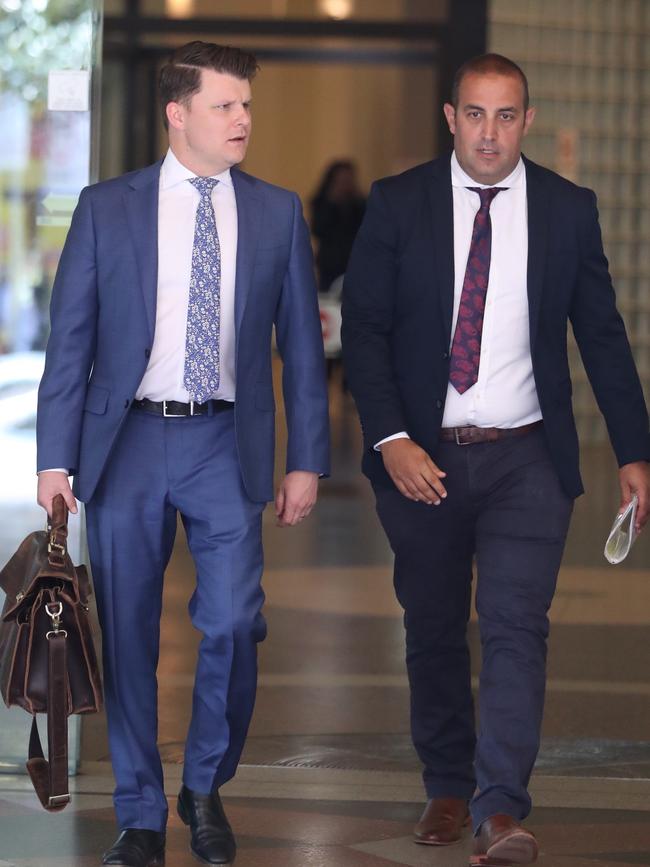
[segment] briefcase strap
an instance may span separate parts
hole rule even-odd
[[[66,662],[66,633],[62,631],[48,635],[48,653],[49,667],[47,728],[48,734],[48,761],[44,757],[36,720],[34,715],[30,736],[27,769],[42,806],[52,812],[62,810],[70,801],[68,786],[68,688]]]
[[[57,568],[64,568],[66,564],[67,553],[68,519],[68,509],[62,494],[57,494],[52,501],[52,514],[48,522],[49,543],[48,544],[48,560],[50,567]]]

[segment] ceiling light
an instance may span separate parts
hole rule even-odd
[[[192,16],[194,4],[194,0],[165,0],[165,8],[167,16],[173,18],[188,18]]]
[[[319,0],[319,7],[321,12],[329,17],[339,20],[345,19],[351,16],[354,6],[353,0]]]

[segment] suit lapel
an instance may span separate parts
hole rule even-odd
[[[255,179],[234,168],[231,172],[236,199],[238,231],[237,242],[235,297],[235,322],[237,336],[239,334],[250,289],[255,258],[261,232],[262,216],[264,204],[261,196],[255,189]]]
[[[145,309],[150,341],[153,341],[155,326],[158,264],[158,206],[160,169],[161,161],[135,174],[129,181],[129,188],[124,195],[124,200],[131,237],[134,245]]]
[[[538,324],[546,261],[548,233],[548,189],[543,183],[536,165],[525,158],[528,225],[528,250],[527,279],[531,352],[534,348]]]
[[[445,336],[450,339],[453,312],[454,292],[454,260],[453,201],[450,158],[444,157],[434,162],[429,180],[429,197],[432,219],[434,259],[435,272],[438,284],[442,321]]]

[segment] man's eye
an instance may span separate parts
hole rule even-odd
[[[514,117],[515,116],[509,113],[503,113],[501,116],[502,120],[509,121],[513,120]]]

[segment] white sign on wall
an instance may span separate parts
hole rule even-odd
[[[63,70],[59,71],[50,71],[48,75],[48,110],[53,111],[77,111],[84,112],[89,110],[90,74],[89,70]]]

